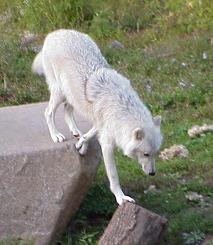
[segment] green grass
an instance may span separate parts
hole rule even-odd
[[[86,31],[96,40],[110,64],[131,80],[135,88],[154,115],[162,115],[162,129],[164,136],[164,142],[162,148],[177,144],[184,144],[190,152],[189,157],[185,159],[177,158],[167,161],[157,160],[157,175],[153,177],[145,176],[137,163],[117,152],[116,159],[122,186],[125,193],[135,198],[138,204],[168,218],[169,224],[163,244],[199,244],[203,237],[212,234],[213,220],[213,135],[209,133],[202,137],[190,139],[187,134],[187,130],[195,124],[212,123],[213,116],[213,74],[212,69],[213,63],[212,32],[210,28],[212,21],[211,1],[168,1],[162,2],[157,0],[145,1],[143,5],[138,1],[114,1],[91,1],[89,5],[85,5],[84,1],[71,1],[71,5],[66,1],[60,4],[50,0],[54,4],[50,7],[41,0],[24,7],[25,11],[22,17],[16,8],[22,1],[17,1],[9,6],[13,15],[6,25],[0,22],[0,95],[0,106],[28,103],[47,100],[48,94],[46,85],[42,78],[32,75],[30,67],[35,54],[30,51],[21,52],[19,42],[19,32],[26,29],[38,32],[40,37],[38,42],[42,41],[45,33],[55,28],[64,27],[73,28]],[[96,244],[117,206],[114,197],[110,192],[107,178],[102,163],[99,169],[97,177],[88,194],[64,235],[59,238],[57,244],[66,245]],[[184,195],[190,191],[194,191],[204,196],[204,202],[188,202]],[[112,39],[117,39],[125,45],[125,49],[116,49],[108,46]],[[8,8],[8,2],[2,1],[0,5],[0,14]],[[150,185],[156,185],[157,191],[146,191]],[[73,13],[74,18],[69,16],[68,11]],[[45,21],[40,18],[41,14],[46,17]],[[208,54],[206,59],[202,58],[204,53]],[[33,12],[34,7],[38,9],[37,13]],[[58,9],[60,14],[55,19]],[[22,245],[18,241],[13,244]]]

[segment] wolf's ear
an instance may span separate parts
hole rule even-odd
[[[144,132],[141,128],[137,128],[133,130],[133,136],[135,140],[142,140],[144,137]]]
[[[153,118],[154,124],[158,127],[160,127],[161,123],[161,116],[160,115]]]

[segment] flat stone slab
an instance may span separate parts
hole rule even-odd
[[[45,119],[44,115],[44,111],[47,105],[46,101],[45,103],[29,104],[25,105],[0,108],[0,135],[1,133],[0,142],[0,156],[7,155],[25,153],[34,151],[56,149],[63,148],[64,146],[74,142],[65,142],[61,144],[60,143],[56,144],[51,140],[48,129]],[[63,107],[61,106],[56,114],[56,125],[59,131],[65,135],[68,141],[73,141],[73,137],[68,128],[64,120]],[[83,118],[76,114],[75,116],[77,123],[81,129],[85,132],[91,127],[90,123]]]
[[[32,240],[38,245],[45,245],[53,241],[58,234],[63,231],[85,196],[96,174],[97,168],[101,157],[100,150],[98,143],[94,140],[89,144],[88,153],[83,157],[79,155],[75,148],[74,144],[76,140],[70,132],[63,118],[63,110],[61,107],[56,116],[56,124],[59,131],[65,135],[67,140],[62,143],[54,143],[50,137],[47,125],[44,116],[44,110],[48,103],[40,103],[27,105],[7,107],[0,109],[0,208],[0,240],[17,239]],[[92,126],[82,118],[76,115],[76,120],[79,127],[82,131],[86,131]]]

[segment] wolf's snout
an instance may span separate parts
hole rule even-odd
[[[155,172],[150,172],[149,174],[150,176],[154,176],[155,174]]]

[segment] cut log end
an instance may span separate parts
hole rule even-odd
[[[167,225],[167,220],[164,218],[150,211],[130,202],[127,202],[122,205],[118,207],[100,240],[98,245],[152,245],[159,244],[162,240],[165,229]]]

